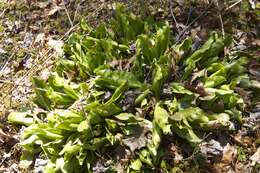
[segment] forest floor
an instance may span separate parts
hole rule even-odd
[[[21,153],[21,148],[19,144],[21,131],[18,127],[7,124],[7,118],[8,114],[13,111],[19,111],[30,110],[33,106],[31,102],[32,90],[31,77],[35,75],[45,78],[51,73],[57,52],[72,32],[76,32],[79,28],[79,22],[81,18],[86,19],[91,26],[96,26],[101,23],[106,22],[113,14],[113,2],[121,2],[126,4],[127,10],[134,12],[135,14],[152,16],[158,20],[167,20],[171,26],[172,32],[176,40],[180,42],[187,36],[191,36],[194,42],[199,45],[205,41],[211,31],[217,31],[223,35],[231,35],[236,43],[233,49],[247,53],[254,58],[259,60],[260,54],[260,3],[252,0],[214,1],[201,0],[192,2],[183,0],[171,0],[167,1],[153,0],[93,0],[89,1],[77,0],[71,1],[65,0],[61,1],[57,0],[53,1],[21,0],[2,0],[0,3],[0,172],[22,172],[19,166],[19,160]],[[260,172],[260,103],[256,107],[245,113],[244,123],[240,130],[234,133],[228,133],[214,134],[222,146],[222,156],[213,166],[210,161],[206,161],[202,164],[195,161],[196,154],[192,155],[187,158],[178,160],[177,167],[184,172]],[[251,71],[255,76],[256,80],[260,81],[260,66],[259,61]],[[242,90],[242,93],[246,101],[250,102],[250,98]],[[178,153],[179,146],[175,146],[175,152],[181,158],[185,158]]]

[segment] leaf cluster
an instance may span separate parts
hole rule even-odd
[[[99,162],[112,161],[103,165],[104,169],[108,172],[116,172],[120,163],[127,172],[149,172],[159,169],[169,173],[172,165],[162,158],[167,151],[162,145],[163,137],[175,134],[194,145],[202,141],[202,133],[220,130],[235,130],[235,122],[242,123],[242,113],[245,107],[244,99],[235,91],[238,86],[246,89],[257,88],[255,82],[248,78],[246,66],[249,58],[240,55],[224,56],[224,48],[230,44],[230,38],[222,38],[214,31],[201,48],[193,52],[191,51],[192,41],[188,38],[178,45],[174,45],[168,24],[156,22],[149,18],[142,18],[135,15],[126,13],[123,5],[117,4],[114,18],[106,25],[101,25],[94,29],[89,26],[83,20],[81,24],[82,32],[72,34],[64,48],[64,56],[57,61],[54,73],[45,81],[37,77],[32,79],[35,90],[35,97],[34,102],[42,111],[36,114],[20,113],[13,112],[9,117],[9,122],[15,123],[27,126],[22,135],[22,144],[24,151],[20,162],[25,168],[31,165],[35,156],[42,155],[49,160],[44,172],[94,172]],[[130,151],[130,156],[125,155],[109,156],[116,152],[119,146],[125,151]],[[127,160],[124,164],[121,159]]]

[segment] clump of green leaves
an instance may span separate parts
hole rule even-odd
[[[118,4],[116,9],[115,16],[107,25],[101,25],[95,29],[88,26],[85,22],[81,22],[82,32],[72,34],[64,48],[64,56],[57,61],[55,71],[46,82],[38,77],[32,78],[35,90],[35,104],[42,110],[34,115],[12,113],[9,117],[10,122],[28,126],[22,134],[24,152],[21,158],[21,164],[26,167],[31,165],[35,156],[43,156],[49,160],[44,172],[94,172],[102,161],[104,170],[116,172],[119,165],[128,172],[150,172],[156,169],[160,169],[167,173],[171,168],[171,164],[163,159],[165,149],[161,145],[163,136],[175,134],[194,145],[202,141],[201,132],[221,130],[234,130],[234,121],[241,123],[241,114],[245,105],[242,98],[234,89],[247,80],[250,88],[250,80],[246,73],[247,58],[239,56],[223,57],[224,47],[230,44],[228,38],[222,39],[216,32],[212,33],[207,42],[199,49],[189,55],[192,43],[189,37],[179,45],[173,46],[173,42],[168,24],[156,22],[149,18],[141,18],[133,14],[127,14],[122,5]],[[123,148],[123,152],[130,152],[130,157],[121,154],[114,155],[119,147]],[[127,160],[126,162],[119,161],[122,159]],[[111,160],[108,164],[105,160]]]

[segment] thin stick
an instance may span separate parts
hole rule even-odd
[[[225,9],[228,10],[232,8],[241,2],[243,1],[241,0],[239,0],[227,8]]]
[[[193,24],[204,15],[213,4],[214,0],[211,1],[211,2],[203,12],[197,17],[186,27],[182,30],[182,31],[177,37],[176,41],[175,46],[178,44],[181,39],[183,35],[191,26]]]
[[[215,2],[217,2],[219,17],[221,25],[222,34],[223,38],[225,37],[224,26],[222,17],[220,7],[219,9],[219,5],[218,1]]]
[[[198,148],[199,150],[199,144],[200,144],[206,140],[212,133],[213,132],[210,132],[204,136],[201,142],[196,145],[194,149],[192,154],[190,154],[192,155],[188,157],[183,159],[183,161],[189,160],[194,158],[194,156],[199,152]]]
[[[190,19],[192,12],[192,7],[190,5],[189,9],[189,13],[188,18],[185,25],[187,25]]]
[[[18,49],[17,47],[14,51],[5,63],[1,70],[0,69],[0,74],[4,71],[9,61],[11,61],[16,53]]]
[[[225,35],[225,34],[223,22],[221,14],[219,14],[220,21],[221,25],[222,35],[224,39]]]
[[[5,84],[9,84],[19,86],[28,86],[28,85],[24,83],[25,84],[20,84],[16,82],[8,80],[1,80],[0,78],[0,83]]]
[[[3,16],[6,10],[5,8],[0,15],[1,18],[2,14]]]
[[[73,24],[75,22],[77,15],[80,4],[79,2],[78,4],[75,11],[73,19]]]
[[[65,5],[64,4],[64,8],[69,21],[71,25],[72,28],[74,26],[70,16],[67,9]]]
[[[180,32],[179,29],[179,25],[177,21],[173,12],[173,8],[172,10],[173,6],[173,4],[172,0],[169,0],[169,6],[171,15],[175,23],[178,34]]]

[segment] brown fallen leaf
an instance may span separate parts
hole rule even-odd
[[[256,162],[258,164],[260,164],[260,148],[259,146],[257,150],[250,158],[251,162],[252,161],[250,165],[253,166],[255,166]]]
[[[237,89],[235,89],[237,93],[241,96],[243,100],[246,104],[250,105],[251,103],[249,95],[250,92],[247,91],[242,88],[238,87],[235,88]]]
[[[148,132],[147,129],[143,128],[139,126],[135,126],[135,134],[134,134],[130,136],[124,138],[126,139],[123,139],[123,141],[124,145],[128,146],[131,151],[133,152],[137,149],[139,149],[143,147],[145,147],[148,142],[148,138],[147,140],[146,133]]]
[[[13,138],[2,131],[4,130],[0,129],[0,143],[5,143],[11,139]]]
[[[243,132],[242,130],[238,130],[240,131],[236,134],[234,135],[230,135],[233,137],[234,141],[240,145],[247,147],[248,146],[252,146],[253,141],[251,137],[244,135],[243,136]]]
[[[228,142],[227,144],[224,148],[223,150],[223,154],[221,159],[219,163],[215,165],[217,166],[215,167],[217,170],[221,170],[223,172],[236,172],[233,169],[233,162],[235,162],[237,155],[237,151],[236,147],[231,145]]]
[[[228,143],[224,148],[223,153],[222,160],[221,158],[221,163],[228,164],[232,163],[232,161],[234,161],[237,155],[237,148],[236,150],[235,146],[233,146]]]
[[[180,163],[183,159],[183,157],[180,153],[180,148],[177,148],[179,147],[173,144],[171,144],[170,147],[170,151],[171,153],[174,157],[174,163],[176,164]]]
[[[254,39],[253,41],[253,45],[254,44],[258,46],[260,46],[260,39]]]
[[[54,6],[48,13],[48,16],[52,16],[53,15],[57,12],[62,9],[62,8],[58,6]]]

